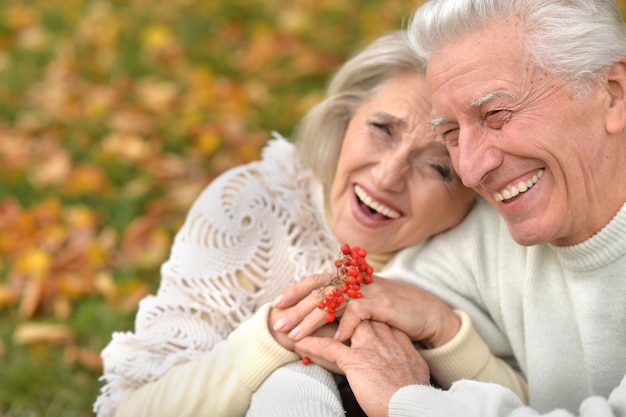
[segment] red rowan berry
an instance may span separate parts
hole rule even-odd
[[[333,322],[335,318],[335,312],[345,300],[346,296],[352,298],[362,298],[360,291],[360,284],[370,284],[373,280],[372,275],[374,271],[372,267],[368,264],[365,258],[367,254],[366,250],[357,246],[352,248],[346,244],[342,244],[340,248],[340,258],[334,261],[337,273],[320,291],[320,298],[328,286],[336,286],[333,290],[327,293],[317,306],[320,309],[326,309],[327,313],[326,321]]]

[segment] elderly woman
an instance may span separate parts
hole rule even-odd
[[[437,141],[429,122],[430,105],[423,81],[423,68],[408,46],[403,34],[396,33],[380,38],[343,65],[329,84],[326,99],[311,110],[301,123],[293,144],[277,136],[263,151],[262,160],[227,171],[211,183],[197,199],[175,239],[170,258],[162,267],[162,278],[158,293],[141,301],[134,332],[116,333],[103,353],[105,385],[94,407],[99,417],[120,416],[244,416],[253,394],[273,370],[300,358],[293,350],[293,340],[281,332],[281,313],[269,303],[288,286],[312,274],[332,271],[341,242],[368,249],[368,262],[379,271],[398,250],[414,245],[461,222],[473,204],[474,194],[460,183],[444,145]],[[449,375],[475,377],[449,369]],[[453,313],[459,323],[464,315]]]

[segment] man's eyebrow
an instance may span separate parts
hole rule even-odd
[[[470,110],[474,109],[479,108],[490,101],[495,99],[499,97],[505,96],[514,99],[516,98],[516,95],[510,92],[505,90],[495,90],[497,91],[490,92],[483,96],[471,102],[468,107]],[[431,119],[431,126],[436,127],[447,123],[451,121],[445,116],[439,116]]]
[[[485,95],[471,102],[468,109],[475,109],[480,107],[486,103],[496,98],[504,96],[515,99],[517,97],[512,93],[505,90],[496,90]]]
[[[449,120],[447,117],[443,116],[439,116],[432,119],[431,120],[431,125],[434,127],[436,127],[444,124],[449,122]]]

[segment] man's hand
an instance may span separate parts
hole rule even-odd
[[[309,355],[321,357],[330,362],[334,362],[345,373],[359,404],[369,417],[387,417],[389,401],[395,392],[403,386],[430,383],[430,377],[428,365],[417,351],[408,336],[402,332],[383,323],[378,322],[362,321],[357,326],[351,339],[351,346],[349,347],[336,340],[329,338],[306,337],[296,343],[296,349]]]
[[[438,347],[448,342],[458,333],[461,325],[460,319],[449,306],[437,297],[421,289],[416,286],[376,276],[374,282],[370,285],[362,287],[363,298],[350,299],[342,313],[338,331],[335,338],[341,341],[347,341],[362,320],[373,320],[385,323],[406,333],[413,341],[420,342],[428,348]]]
[[[386,323],[406,333],[414,341],[418,341],[430,348],[441,346],[453,338],[460,328],[460,319],[448,305],[433,295],[415,286],[376,276],[373,283],[361,287],[362,298],[348,300],[335,314],[341,321],[335,338],[341,341],[348,341],[359,323],[364,320],[373,320]],[[275,308],[285,309],[280,320],[274,321],[274,330],[288,333],[290,338],[296,341],[311,334],[326,323],[326,312],[316,307],[319,300],[319,288],[329,281],[331,274],[313,275],[286,289],[274,304]]]

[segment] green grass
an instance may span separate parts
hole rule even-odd
[[[0,380],[2,384],[0,391],[0,409],[5,417],[44,416],[84,417],[92,415],[91,408],[100,386],[98,379],[101,373],[85,368],[68,358],[66,346],[41,344],[15,346],[11,343],[12,331],[17,320],[14,314],[6,313],[0,317],[0,336],[7,349],[0,362]],[[113,330],[126,329],[132,325],[132,318],[130,314],[109,309],[99,300],[91,298],[81,301],[68,323],[72,328],[80,345],[101,348],[107,343]]]

